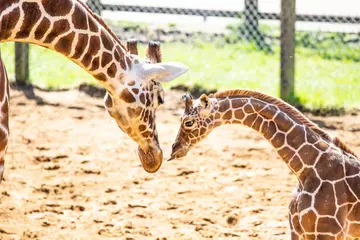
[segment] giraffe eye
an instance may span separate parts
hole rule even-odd
[[[160,105],[164,103],[164,100],[159,94],[158,99],[158,104]]]
[[[186,127],[192,127],[194,125],[195,121],[193,120],[189,121],[186,121],[185,124]]]

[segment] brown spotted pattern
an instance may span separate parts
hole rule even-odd
[[[132,71],[140,60],[136,55],[137,51],[136,41],[129,41],[125,47],[117,37],[104,22],[100,17],[93,13],[83,1],[79,0],[0,0],[0,42],[7,42],[11,41],[31,43],[51,49],[64,55],[79,65],[100,82],[107,89],[107,95],[105,99],[105,105],[110,115],[114,118],[121,129],[137,142],[141,149],[140,158],[148,158],[149,162],[157,162],[151,166],[154,166],[162,161],[162,151],[159,145],[155,124],[155,112],[158,105],[162,103],[163,93],[161,85],[154,81],[145,81],[143,72],[136,72]],[[149,46],[147,63],[157,63],[161,61],[160,46],[151,42]],[[144,170],[151,171],[158,170],[153,167]],[[147,127],[143,131],[138,131],[143,125]]]
[[[137,126],[139,127],[133,130],[129,129],[127,130],[129,135],[136,141],[140,141],[139,136],[141,136],[142,140],[149,141],[154,141],[158,142],[158,137],[156,129],[155,120],[155,110],[163,103],[164,93],[163,89],[160,84],[154,81],[149,82],[151,83],[142,83],[130,82],[125,84],[126,88],[121,91],[119,95],[121,99],[125,102],[130,104],[126,108],[127,114],[129,118],[133,121],[138,121]],[[105,100],[105,104],[109,113],[116,112],[113,106],[113,102],[109,94]],[[133,104],[139,101],[141,104],[141,106]],[[125,121],[127,119],[122,119]]]
[[[131,80],[124,83],[124,87],[118,95],[118,98],[122,100],[123,103],[127,103],[126,105],[122,104],[121,105],[126,113],[126,116],[116,116],[118,112],[115,98],[109,94],[105,97],[105,105],[110,115],[117,119],[119,126],[126,126],[120,129],[124,131],[144,149],[148,146],[159,145],[158,135],[157,133],[155,121],[155,111],[164,101],[164,91],[160,83],[153,80],[142,82]],[[162,59],[158,57],[160,53],[159,45],[152,42],[150,42],[147,51],[147,62],[158,63]],[[155,161],[149,156],[145,164],[142,158],[143,151],[139,149],[140,159],[145,167],[146,164],[149,167],[144,169],[149,172],[155,172],[160,166],[161,162]],[[137,43],[137,39],[129,39],[127,42],[127,47],[131,54],[136,55],[138,54]],[[161,154],[161,161],[162,159],[162,151],[155,152],[151,155]],[[127,126],[138,126],[136,127],[125,127]],[[157,47],[155,52],[154,44]]]
[[[111,79],[120,79],[120,74],[132,67],[125,63],[131,63],[127,59],[131,57],[125,48],[105,24],[86,7],[86,5],[76,0],[40,0],[36,1],[24,0],[15,1],[13,0],[0,0],[0,19],[0,42],[13,41],[29,42],[52,49],[66,56],[74,61],[100,81],[105,82]],[[116,61],[115,54],[118,58]]]
[[[6,70],[0,55],[0,106],[1,110],[0,131],[0,184],[1,182],[3,177],[4,169],[4,160],[8,145],[9,131],[9,119],[8,121],[9,113],[9,84]]]
[[[305,120],[304,115],[293,114],[296,110],[286,104],[276,104],[270,96],[260,97],[255,92],[246,96],[236,95],[217,97],[203,95],[195,101],[189,96],[184,97],[186,104],[181,126],[173,148],[172,158],[184,157],[188,151],[208,135],[215,127],[225,124],[242,124],[252,128],[264,136],[272,145],[287,165],[300,181],[289,207],[289,219],[291,231],[291,239],[355,239],[360,238],[360,161],[351,151],[341,145],[337,145],[322,134],[317,130],[313,130]]]

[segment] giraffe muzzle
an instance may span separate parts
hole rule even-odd
[[[138,149],[138,154],[143,167],[145,171],[146,171],[149,173],[154,173],[158,171],[162,164],[163,156],[162,150],[158,148],[159,149],[153,148],[149,148],[147,152],[145,153],[139,146]]]
[[[188,151],[187,149],[182,146],[179,142],[177,142],[172,145],[172,152],[170,158],[166,161],[170,161],[176,159],[180,159],[186,156]]]

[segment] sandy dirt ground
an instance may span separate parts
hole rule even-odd
[[[0,239],[160,239],[289,239],[287,208],[292,191],[296,186],[296,180],[268,143],[257,133],[247,128],[237,125],[222,127],[216,130],[184,159],[180,161],[165,162],[157,174],[148,174],[142,168],[136,154],[136,144],[117,128],[116,124],[105,112],[102,99],[90,97],[79,91],[58,92],[22,91],[12,89],[11,103],[11,139],[6,161],[5,181],[0,185]],[[160,138],[165,156],[169,156],[171,144],[176,135],[183,106],[180,100],[182,92],[168,91],[165,106],[158,111],[157,120]],[[339,136],[356,151],[360,153],[360,115],[340,117],[310,117],[330,132]]]

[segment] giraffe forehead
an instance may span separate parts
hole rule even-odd
[[[194,113],[193,109],[187,109],[183,114],[182,118],[184,119],[188,119],[193,118],[196,116],[195,111]]]
[[[138,81],[132,79],[124,83],[125,88],[122,88],[118,90],[120,91],[118,95],[120,99],[121,99],[127,103],[133,103],[137,102],[140,104],[148,106],[146,107],[152,106],[153,101],[155,94],[157,94],[162,91],[163,91],[160,84],[154,81],[150,81],[146,83],[142,83]]]
[[[201,107],[199,106],[197,107],[195,107],[192,112],[192,115],[195,116],[199,116],[201,112]]]
[[[200,111],[200,107],[198,106],[190,106],[185,109],[185,114],[188,115],[194,116],[198,114]]]

